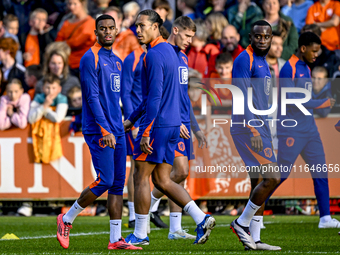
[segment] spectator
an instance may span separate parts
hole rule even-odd
[[[122,27],[128,29],[130,28],[134,33],[136,36],[136,30],[135,23],[134,25],[137,16],[140,10],[140,8],[138,4],[136,2],[132,1],[127,3],[121,8],[123,9],[124,19],[122,23]]]
[[[30,26],[30,32],[20,35],[21,48],[25,50],[23,55],[24,63],[26,67],[30,65],[38,65],[43,62],[43,55],[45,51],[46,46],[50,43],[54,41],[49,32],[49,28],[47,24],[48,13],[44,9],[38,8],[33,11],[30,15],[30,18],[29,22]]]
[[[4,19],[2,14],[1,12],[0,17],[0,38],[9,38],[7,37],[13,38],[18,44],[19,42],[19,40],[17,35],[11,33],[5,28],[5,24],[12,23],[7,21],[14,19],[17,17],[11,14],[6,15],[6,16]],[[22,64],[23,64],[22,51],[21,53],[20,47],[17,51],[15,59],[16,59],[17,63]],[[15,32],[15,25],[11,24],[11,28],[12,26],[14,29],[14,30],[10,28],[12,32]]]
[[[90,16],[95,19],[98,15],[103,14],[103,11],[109,7],[109,2],[110,4],[111,0],[90,0],[88,3],[88,7]]]
[[[200,72],[203,77],[208,77],[208,62],[211,56],[217,55],[220,52],[217,46],[213,44],[207,44],[207,40],[209,35],[203,20],[197,19],[199,20],[195,20],[196,27],[196,31],[195,35],[192,40],[192,45],[187,48],[186,53],[188,57],[188,63],[189,67],[194,69]]]
[[[331,84],[328,80],[328,76],[327,69],[321,66],[316,66],[312,71],[313,90],[312,95],[312,99],[317,99],[332,98],[331,85]],[[328,107],[329,108],[315,109],[314,110],[314,114],[316,114],[323,118],[327,116],[330,112],[332,110]]]
[[[17,17],[15,15],[11,14],[7,14],[4,19],[3,22],[4,27],[7,32],[13,35],[17,36],[19,29],[19,21]]]
[[[210,35],[208,39],[208,43],[214,43],[221,51],[221,45],[220,41],[222,37],[222,34],[223,28],[227,26],[228,25],[228,21],[227,20],[222,14],[217,12],[218,13],[213,13],[207,16],[206,20],[205,20],[207,31],[209,31]]]
[[[249,0],[238,0],[238,4],[230,7],[228,10],[228,19],[230,24],[234,26],[240,34],[241,38],[240,45],[244,48],[248,47],[249,43],[249,34],[251,30],[251,26],[254,22],[263,18],[262,10],[254,3]]]
[[[167,29],[169,33],[171,33],[172,23],[170,22],[171,18],[172,20],[173,12],[169,3],[167,0],[154,0],[154,1],[152,4],[152,9],[158,13],[162,19],[163,21],[163,26]]]
[[[222,33],[222,37],[221,41],[223,49],[223,51],[228,52],[232,55],[233,60],[237,59],[235,58],[245,49],[239,44],[240,40],[240,35],[237,31],[235,27],[232,25],[228,25],[223,29]]]
[[[21,82],[17,79],[13,79],[12,81],[7,84],[6,91],[6,95],[1,96],[0,105],[0,130],[4,130],[9,128],[13,125],[22,129],[24,129],[27,125],[27,118],[29,110],[30,104],[30,98],[28,94],[24,93]]]
[[[274,30],[271,46],[266,57],[266,60],[269,66],[269,67],[271,74],[271,85],[272,89],[274,87],[279,88],[279,74],[282,68],[286,61],[283,59],[281,57],[283,50],[283,41],[279,33],[275,31]],[[272,90],[270,90],[270,92],[268,102],[269,105],[272,105]]]
[[[27,84],[28,88],[28,93],[32,101],[34,99],[35,91],[38,82],[42,77],[42,67],[39,65],[31,65],[26,68],[25,75],[25,83]]]
[[[281,11],[283,14],[289,17],[293,20],[293,22],[297,29],[298,33],[300,33],[300,31],[304,25],[305,25],[306,21],[307,12],[311,5],[313,5],[313,1],[307,0],[289,0],[287,5],[282,8]]]
[[[68,63],[69,55],[67,54],[67,50],[57,49],[57,47],[61,43],[54,43],[48,48],[45,54],[45,62],[43,68],[43,75],[53,74],[59,77],[62,90],[60,94],[67,96],[68,91],[73,87],[76,86],[80,87],[80,83],[78,79],[74,76],[69,73],[69,68]],[[37,84],[35,94],[43,93],[43,80],[40,80]]]
[[[76,86],[76,87],[71,88],[69,92],[68,93],[68,99],[71,110],[72,109],[75,111],[81,109],[82,107],[82,93],[80,88]],[[77,132],[81,131],[82,127],[82,114],[81,112],[77,114],[74,114],[72,117],[72,121],[69,127],[69,132],[72,134],[70,135],[74,135],[75,132]]]
[[[265,20],[272,25],[272,31],[277,31],[281,35],[283,42],[283,51],[281,56],[284,60],[288,60],[295,52],[298,47],[298,34],[295,26],[292,20],[288,17],[284,15],[280,12],[280,6],[278,0],[264,0],[262,4],[265,15]]]
[[[87,50],[94,45],[96,38],[95,34],[92,32],[96,29],[95,26],[95,21],[92,17],[87,14],[87,0],[68,0],[67,5],[70,10],[72,14],[71,18],[65,21],[57,35],[56,41],[64,41],[70,46],[71,50],[71,54],[69,58],[69,63],[71,70],[71,74],[79,78],[79,68],[80,60]]]
[[[5,92],[6,88],[6,84],[3,79],[3,74],[1,68],[0,69],[0,96],[2,96]]]
[[[229,52],[225,52],[218,55],[217,54],[215,66],[216,72],[212,72],[211,78],[216,78],[210,82],[210,86],[215,86],[215,84],[231,84],[232,73],[233,63],[233,59],[230,53]],[[221,100],[222,104],[223,110],[214,110],[214,106],[213,109],[213,114],[231,114],[232,99],[232,95],[229,89],[221,89],[215,88],[216,91]],[[220,101],[215,93],[211,93],[213,96],[216,102]]]
[[[19,48],[19,44],[15,42],[15,40],[9,37],[10,38],[1,38],[0,41],[0,60],[1,64],[0,66],[2,70],[3,76],[3,82],[7,82],[15,78],[19,79],[21,82],[25,92],[29,89],[25,83],[24,78],[25,67],[18,63],[17,63],[15,59],[16,53]]]
[[[187,16],[191,18],[193,20],[199,17],[196,16],[196,15],[194,10],[197,2],[197,0],[177,0],[177,6],[178,10],[182,12],[182,16]]]
[[[122,27],[123,15],[123,14],[119,8],[114,6],[111,6],[104,10],[104,14],[106,14],[111,16],[115,19],[116,25],[117,30],[118,28],[118,35],[117,35],[113,45],[112,44],[112,49],[114,53],[124,61],[124,60],[131,52],[140,47],[140,45],[136,37],[133,32],[129,29]]]
[[[340,4],[338,1],[324,0],[320,0],[311,6],[308,11],[306,19],[306,24],[315,24],[320,27],[322,32],[321,37],[322,45],[326,46],[330,50],[335,50],[339,48],[339,27],[340,17],[339,19],[340,13]]]
[[[316,66],[322,66],[326,68],[328,72],[329,76],[329,78],[333,77],[334,73],[338,71],[339,63],[340,59],[337,56],[335,51],[330,51],[323,45],[322,44],[318,53],[318,57],[316,58],[315,62],[311,63],[307,63],[311,70]],[[321,37],[321,30],[319,26],[315,24],[309,24],[311,25],[306,25],[302,28],[301,32],[312,32],[316,34],[320,37]]]
[[[44,76],[43,94],[37,94],[32,102],[28,117],[29,124],[32,124],[32,141],[34,153],[34,162],[39,163],[48,163],[61,157],[62,155],[61,140],[60,135],[59,124],[66,116],[68,106],[67,103],[67,97],[61,94],[60,78],[52,74]]]
[[[223,15],[224,16],[228,15],[227,14],[226,9],[226,4],[227,0],[213,0],[211,1],[212,5],[212,12],[215,13],[219,13]]]

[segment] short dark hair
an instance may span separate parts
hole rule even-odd
[[[30,76],[35,76],[37,80],[40,80],[42,76],[42,66],[40,65],[31,65],[27,67],[26,68],[26,73]]]
[[[301,34],[305,32],[309,31],[314,33],[320,37],[321,37],[321,33],[322,33],[321,29],[318,25],[314,24],[308,24],[304,26],[303,27],[301,30]]]
[[[268,26],[272,29],[271,25],[266,21],[264,20],[259,20],[253,23],[251,28],[251,32],[253,32],[254,27],[257,26]]]
[[[321,41],[320,37],[315,34],[316,33],[310,32],[304,32],[306,33],[302,33],[299,38],[298,43],[299,49],[302,46],[309,46],[313,44],[314,43],[321,45]]]
[[[215,66],[219,64],[221,64],[232,63],[233,61],[232,55],[228,52],[225,52],[218,54],[215,61]]]
[[[149,9],[145,10],[144,10],[139,13],[137,17],[141,15],[143,15],[148,16],[148,20],[152,23],[158,23],[158,27],[160,28],[163,24],[163,21],[158,13],[153,10]]]
[[[177,27],[182,29],[185,30],[187,29],[192,31],[195,32],[196,32],[196,26],[192,19],[190,17],[184,16],[180,16],[174,21],[172,27]]]
[[[60,85],[61,85],[61,83],[60,79],[57,75],[50,73],[48,74],[46,74],[43,79],[43,85],[45,85],[46,83],[53,84],[51,83],[56,83]]]
[[[97,29],[99,21],[108,19],[112,19],[116,25],[115,19],[111,16],[106,14],[102,14],[104,15],[101,15],[97,17],[95,22],[96,28]]]
[[[274,30],[273,32],[272,30],[272,35],[274,36],[281,37],[281,33],[278,31]]]
[[[171,7],[168,1],[166,0],[154,0],[152,4],[152,9],[155,10],[157,8],[164,8],[168,13],[171,9]]]

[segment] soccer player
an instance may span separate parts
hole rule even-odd
[[[277,125],[277,132],[279,140],[278,155],[278,164],[290,170],[299,155],[301,155],[305,162],[309,166],[309,170],[312,176],[314,185],[314,190],[318,203],[320,214],[319,228],[340,228],[340,221],[331,218],[330,213],[329,195],[328,176],[324,150],[316,124],[313,115],[313,109],[329,108],[333,106],[335,102],[334,98],[316,99],[312,99],[302,105],[309,111],[310,115],[306,115],[294,105],[287,105],[287,115],[281,115],[281,96],[279,92],[279,99],[278,118],[280,122],[284,119],[291,119],[297,121],[296,127],[285,127],[282,125]],[[312,92],[312,82],[310,70],[307,63],[313,63],[317,57],[321,44],[320,38],[315,34],[311,32],[306,32],[300,35],[298,52],[289,59],[283,67],[280,73],[280,86],[283,88],[304,88]],[[298,93],[287,93],[287,98],[292,99],[302,98],[304,94]],[[281,173],[281,183],[287,179],[291,171]],[[285,125],[290,126],[296,124],[291,121],[286,121]],[[321,167],[322,171],[319,171],[318,167]]]
[[[172,30],[170,35],[168,41],[174,48],[177,53],[180,65],[178,69],[181,93],[180,94],[181,123],[186,127],[182,129],[181,137],[178,142],[175,151],[175,158],[173,164],[172,171],[170,176],[173,181],[184,187],[184,183],[189,173],[189,160],[194,159],[193,148],[191,137],[187,131],[192,129],[199,143],[199,147],[207,146],[207,141],[203,133],[200,129],[194,115],[188,93],[188,58],[183,51],[189,46],[196,31],[196,25],[188,16],[181,16],[175,20],[172,26]],[[195,239],[195,236],[188,234],[186,230],[183,230],[181,224],[182,212],[182,208],[170,200],[170,228],[168,236],[168,239]],[[160,199],[164,195],[155,187],[151,194],[151,201],[150,214],[151,220],[155,213],[151,213],[157,209]]]
[[[141,75],[143,59],[146,53],[146,46],[142,45],[137,49],[132,52],[126,57],[124,61],[122,75],[121,98],[123,106],[124,114],[126,120],[131,114],[139,105],[142,101]],[[129,155],[131,164],[129,177],[128,178],[128,197],[129,219],[128,228],[134,228],[135,224],[134,197],[133,173],[135,168],[135,162],[132,157],[134,148],[134,142],[139,130],[139,120],[134,125],[134,129],[126,133],[125,132],[126,141],[127,155]]]
[[[95,34],[97,38],[97,43],[86,52],[82,58],[80,63],[81,83],[83,98],[83,118],[82,129],[86,143],[89,147],[93,164],[97,174],[97,180],[84,190],[66,214],[60,214],[57,218],[58,231],[57,232],[57,238],[61,245],[65,249],[69,247],[69,234],[73,222],[76,217],[84,208],[92,203],[107,190],[108,192],[108,200],[107,204],[110,217],[110,238],[108,246],[108,250],[117,249],[122,249],[137,250],[141,249],[125,242],[124,238],[121,237],[121,221],[123,201],[123,190],[125,181],[126,159],[126,146],[121,112],[119,104],[122,61],[112,52],[112,45],[117,34],[117,30],[115,26],[115,21],[110,15],[101,15],[96,20],[96,27]]]
[[[175,154],[175,149],[178,143],[180,132],[181,119],[180,110],[180,86],[178,69],[180,65],[178,59],[178,47],[176,50],[161,37],[159,29],[163,22],[159,15],[155,11],[149,10],[144,10],[138,14],[136,22],[137,33],[137,37],[141,43],[146,44],[148,51],[144,59],[142,77],[142,83],[143,101],[139,106],[124,123],[125,130],[128,131],[133,125],[134,122],[142,116],[139,133],[136,139],[133,158],[136,160],[136,169],[134,174],[135,202],[136,219],[134,232],[127,237],[126,241],[132,244],[149,244],[149,239],[147,236],[147,221],[150,204],[150,191],[149,178],[151,174],[154,185],[189,214],[192,216],[197,225],[197,236],[195,243],[205,243],[207,240],[215,224],[215,219],[209,215],[204,214],[190,197],[184,188],[170,179],[170,175]]]
[[[244,103],[244,115],[232,115],[232,124],[230,129],[233,140],[240,155],[246,166],[251,168],[249,175],[251,179],[251,189],[250,198],[243,212],[240,217],[232,222],[230,227],[244,245],[250,249],[263,250],[282,250],[277,246],[272,246],[261,242],[260,235],[261,224],[263,220],[264,202],[275,189],[280,182],[280,173],[272,171],[261,171],[270,167],[277,167],[276,159],[272,150],[271,135],[268,123],[266,120],[269,117],[262,115],[255,115],[249,110],[247,105],[248,97],[247,89],[250,87],[253,91],[253,104],[255,109],[260,110],[268,110],[268,97],[270,90],[270,82],[271,76],[265,56],[269,51],[272,39],[272,27],[265,21],[261,20],[253,23],[249,37],[251,44],[235,60],[232,72],[232,84],[241,89],[245,98]],[[264,123],[262,127],[253,128],[260,125]]]

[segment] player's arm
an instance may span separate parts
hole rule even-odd
[[[114,148],[115,143],[115,139],[105,117],[99,98],[99,91],[98,76],[96,68],[95,59],[93,54],[86,54],[82,59],[80,64],[81,80],[82,92],[87,101],[94,116],[96,122],[99,126],[101,130],[103,136],[103,140],[104,144]]]
[[[197,121],[195,117],[193,109],[191,103],[190,104],[190,125],[193,132],[195,136],[198,141],[199,145],[198,144],[199,148],[203,148],[205,144],[207,149],[208,146],[208,143],[206,138],[203,132],[201,131]]]
[[[237,58],[233,66],[232,75],[232,79],[233,85],[236,85],[242,92],[244,96],[244,119],[247,124],[249,120],[256,119],[253,113],[249,109],[247,104],[248,98],[248,87],[250,87],[251,81],[251,71],[253,63],[252,64],[250,58],[247,54],[242,58]],[[262,151],[263,147],[263,143],[260,134],[256,128],[246,125],[250,129],[251,133],[250,134],[252,146],[253,150],[257,152]]]
[[[130,53],[124,61],[122,72],[122,79],[121,94],[121,98],[123,106],[124,114],[124,118],[126,121],[133,111],[133,108],[131,98],[131,93],[133,85],[133,80],[134,74],[133,69],[134,57],[135,59],[134,53]]]

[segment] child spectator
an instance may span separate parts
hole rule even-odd
[[[57,35],[56,41],[65,41],[70,46],[71,50],[71,54],[69,58],[69,63],[71,70],[71,74],[79,78],[79,70],[80,60],[87,50],[95,44],[96,37],[93,31],[96,29],[95,24],[95,20],[91,16],[87,14],[87,0],[75,0],[73,1],[68,1],[67,5],[72,15],[71,18],[67,19],[63,24],[60,30]]]
[[[313,90],[312,95],[312,99],[317,99],[332,98],[331,88],[331,84],[328,80],[328,74],[327,69],[321,66],[316,66],[312,71]],[[314,113],[320,116],[321,117],[327,117],[327,116],[331,110],[331,108],[324,108],[322,109],[314,109]]]
[[[54,42],[47,47],[44,57],[43,75],[53,74],[59,77],[61,83],[62,89],[61,93],[66,96],[68,92],[72,87],[76,86],[80,87],[80,83],[78,78],[74,76],[69,73],[69,67],[68,62],[70,51],[70,47],[66,43],[62,42]],[[35,94],[42,93],[43,81],[44,80],[40,80],[37,84]]]
[[[46,46],[50,43],[54,41],[49,32],[49,28],[47,25],[48,14],[43,8],[39,8],[31,12],[29,22],[30,27],[30,31],[26,34],[21,34],[20,38],[21,46],[24,52],[23,56],[24,60],[24,64],[26,67],[30,65],[38,65],[43,62],[43,55],[45,51]]]
[[[31,65],[26,68],[25,77],[25,81],[28,87],[28,92],[27,92],[30,96],[32,101],[34,99],[35,91],[36,86],[38,82],[42,77],[42,67],[39,65]]]
[[[8,33],[12,34],[13,35],[17,36],[19,29],[19,21],[17,17],[15,15],[11,14],[7,14],[4,18],[3,23],[4,27]]]
[[[25,85],[24,77],[25,67],[20,64],[16,62],[15,58],[17,51],[19,48],[19,44],[15,42],[16,41],[12,38],[8,37],[9,38],[1,38],[0,41],[0,61],[1,63],[0,68],[2,69],[3,77],[3,81],[6,82],[11,80],[15,78],[20,80],[23,86],[25,93],[28,89],[26,83]]]
[[[69,92],[68,91],[68,96],[69,104],[71,109],[77,110],[82,108],[82,93],[80,88],[76,86],[76,87],[71,88]],[[82,113],[75,114],[77,115],[72,116],[72,121],[69,128],[70,133],[73,134],[76,132],[81,131],[82,125]]]
[[[24,93],[21,82],[17,79],[13,79],[12,81],[7,84],[6,91],[6,95],[1,96],[0,105],[0,130],[4,130],[9,128],[13,125],[22,129],[24,129],[27,125],[27,118],[29,110],[30,104],[30,98],[28,94]]]
[[[61,90],[60,79],[56,76],[51,74],[44,77],[43,94],[37,94],[32,102],[28,117],[28,121],[32,124],[32,138],[34,153],[34,162],[41,163],[48,163],[61,157],[62,155],[61,141],[59,127],[59,123],[65,118],[68,108],[67,97],[61,94]]]
[[[162,19],[163,21],[163,26],[167,29],[170,34],[171,32],[172,24],[170,21],[172,18],[173,13],[170,5],[168,1],[166,0],[154,0],[154,1],[152,4],[152,9],[158,13]]]
[[[210,86],[214,87],[216,83],[217,84],[231,84],[231,77],[233,65],[233,59],[230,53],[227,52],[217,55],[215,65],[216,72],[211,73],[211,78],[214,78],[210,82]],[[232,99],[232,95],[229,89],[215,89],[222,102],[223,110],[214,110],[215,107],[213,107],[213,114],[231,114]],[[213,91],[211,91],[214,98],[216,102],[220,102],[217,96]]]

